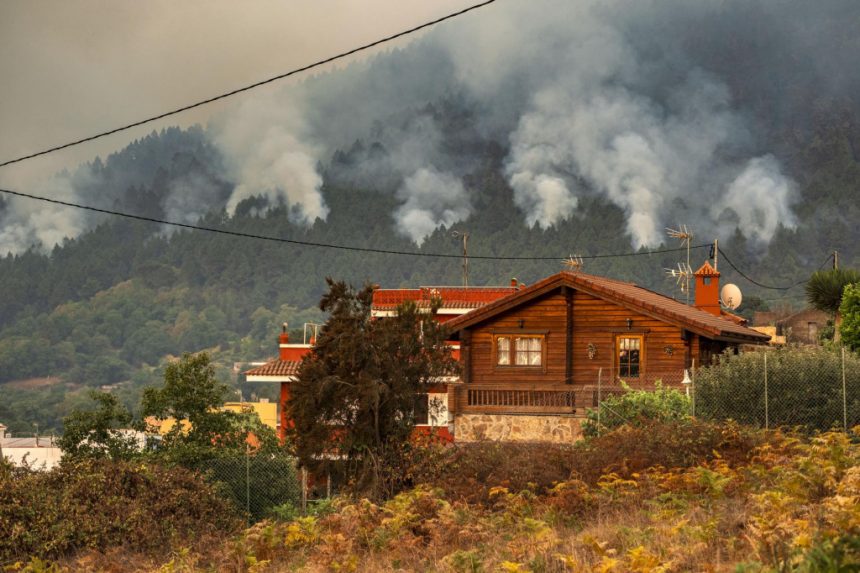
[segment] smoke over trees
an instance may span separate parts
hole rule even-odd
[[[860,5],[849,0],[827,0],[810,5],[799,0],[728,1],[715,4],[667,0],[650,4],[629,0],[546,0],[536,3],[501,3],[438,27],[407,46],[273,92],[249,94],[186,143],[198,152],[199,165],[185,165],[194,175],[171,174],[151,200],[141,201],[141,193],[159,183],[136,166],[170,165],[174,158],[140,157],[119,180],[103,181],[96,163],[53,179],[57,195],[125,206],[155,201],[160,210],[186,222],[208,210],[226,208],[231,215],[247,198],[265,197],[263,208],[284,204],[292,221],[309,226],[330,214],[322,189],[327,184],[375,191],[396,198],[397,204],[388,214],[393,229],[419,244],[440,225],[450,226],[473,217],[481,190],[465,183],[488,159],[497,162],[524,225],[549,229],[582,216],[583,199],[596,198],[618,207],[626,215],[623,229],[633,246],[660,244],[663,227],[683,220],[704,235],[730,236],[738,226],[747,236],[753,249],[765,247],[781,229],[798,226],[798,205],[804,201],[803,168],[797,152],[832,116],[856,126],[860,108],[860,39],[853,28],[860,19]],[[19,251],[39,241],[47,247],[92,225],[97,219],[63,210],[34,208],[23,200],[9,199],[0,209],[0,251]]]

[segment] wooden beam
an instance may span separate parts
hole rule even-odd
[[[461,331],[461,354],[463,370],[462,377],[463,382],[467,384],[471,382],[471,374],[472,366],[471,355],[472,333],[470,329],[466,328]]]
[[[565,350],[565,384],[573,384],[573,363],[574,319],[574,307],[573,302],[574,290],[566,286],[562,286],[562,291],[565,296],[566,306],[566,327]]]

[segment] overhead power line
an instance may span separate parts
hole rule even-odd
[[[169,111],[80,139],[23,156],[0,163],[1,167],[27,160],[98,139],[156,121],[236,95],[289,77],[324,65],[406,36],[494,3],[497,0],[487,0],[461,10],[350,50],[252,84]]]
[[[809,279],[806,279],[799,281],[787,286],[781,286],[767,285],[757,281],[746,274],[737,267],[726,254],[724,250],[720,247],[719,252],[725,262],[729,264],[740,276],[755,285],[765,289],[786,291],[806,283]],[[831,253],[822,263],[817,270],[821,270],[833,256]]]
[[[94,212],[109,215],[192,230],[202,231],[237,237],[296,245],[306,247],[312,247],[402,256],[447,258],[462,258],[462,254],[436,253],[428,253],[349,246],[299,240],[241,232],[172,221],[101,208],[0,188],[0,192],[11,195]],[[652,255],[686,250],[686,247],[663,249],[612,254],[582,255],[582,259],[597,259]],[[561,261],[564,256],[540,257],[470,255],[469,259],[500,260],[514,260],[535,261],[548,260]],[[709,243],[690,247],[696,249],[710,247]]]

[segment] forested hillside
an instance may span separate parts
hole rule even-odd
[[[140,139],[120,151],[58,176],[79,203],[161,219],[306,242],[433,254],[458,254],[462,246],[451,230],[468,231],[471,255],[545,257],[549,260],[471,260],[471,284],[506,284],[512,276],[528,284],[562,268],[561,259],[569,254],[598,255],[678,247],[668,239],[659,245],[665,225],[688,224],[698,245],[717,239],[733,264],[764,285],[795,286],[839,250],[841,266],[860,266],[860,83],[855,62],[860,49],[855,27],[860,10],[856,3],[828,0],[823,8],[807,9],[803,3],[728,3],[718,12],[681,2],[657,11],[622,2],[602,10],[587,10],[588,3],[548,3],[572,18],[520,17],[522,8],[500,7],[492,18],[441,28],[407,47],[316,77],[273,97],[246,100],[204,128],[169,128]],[[323,319],[315,307],[327,276],[389,287],[461,283],[460,259],[391,255],[303,246],[195,231],[49,206],[36,218],[20,207],[27,199],[0,197],[0,248],[12,250],[0,260],[0,420],[16,432],[53,428],[90,387],[110,385],[131,404],[142,386],[157,378],[165,358],[209,348],[228,380],[233,362],[271,357],[279,324]],[[680,295],[663,270],[682,260],[681,252],[586,260],[585,271],[629,280],[671,295]],[[744,290],[747,312],[760,305],[803,304],[802,285],[788,290],[765,289],[744,280],[722,259],[719,270]],[[39,225],[60,221],[77,230],[60,245],[42,244]],[[497,31],[514,22],[517,34],[505,39]],[[701,264],[708,250],[694,250],[691,264]],[[471,48],[475,37],[483,38],[485,50]]]
[[[132,400],[138,389],[159,375],[158,365],[169,355],[210,348],[225,368],[235,360],[261,359],[274,354],[274,338],[282,321],[300,329],[302,322],[322,319],[315,306],[327,276],[398,286],[461,283],[459,258],[409,257],[307,247],[191,231],[175,232],[153,224],[116,218],[103,220],[92,230],[47,252],[38,247],[0,259],[0,382],[4,383],[0,419],[19,432],[31,431],[32,423],[57,430],[60,417],[83,398],[81,388],[119,384],[119,392]],[[741,231],[720,244],[743,271],[767,284],[786,285],[803,279],[834,249],[841,249],[843,265],[859,265],[853,245],[860,239],[855,183],[860,179],[860,164],[850,151],[858,129],[851,125],[818,133],[807,147],[796,150],[805,200],[796,208],[802,222],[795,231],[781,230],[763,253],[750,249]],[[573,252],[585,255],[631,252],[630,239],[623,231],[623,212],[595,198],[584,206],[582,215],[547,230],[525,226],[513,203],[510,189],[498,172],[498,153],[490,146],[466,183],[481,197],[475,215],[454,227],[470,231],[470,251],[477,255],[556,257],[548,261],[471,261],[472,284],[505,284],[512,276],[528,283],[561,269],[561,257]],[[308,228],[290,221],[285,205],[265,210],[265,199],[245,200],[232,218],[217,210],[200,219],[201,225],[305,241],[416,252],[458,254],[461,244],[441,227],[419,247],[395,232],[390,214],[396,203],[392,196],[375,190],[326,185],[323,192],[331,213]],[[207,172],[217,157],[205,143],[202,130],[170,130],[145,138],[97,166],[105,181],[127,178],[129,156],[151,162],[139,179],[125,188],[123,209],[169,219],[155,198],[188,173],[183,164]],[[632,280],[669,294],[679,294],[661,270],[681,259],[681,253],[587,260],[586,271]],[[784,294],[752,286],[723,264],[720,269],[743,288],[748,301],[764,298],[772,305]],[[801,304],[800,289],[789,290],[787,302]],[[705,259],[707,248],[693,253],[694,264]],[[349,151],[337,154],[333,162],[348,160]],[[45,377],[60,379],[27,383],[19,381]],[[212,175],[213,185],[229,185]],[[817,224],[825,213],[830,224]]]

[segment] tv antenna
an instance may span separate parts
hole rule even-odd
[[[690,264],[690,252],[693,235],[692,231],[685,225],[679,225],[678,229],[666,228],[667,233],[670,238],[678,239],[686,248],[686,263],[679,263],[678,269],[665,269],[670,276],[677,278],[677,284],[681,287],[681,292],[686,294],[686,304],[690,304],[690,282],[693,275]]]
[[[584,263],[583,258],[578,254],[576,255],[571,255],[566,259],[562,260],[562,264],[566,267],[572,272],[577,272],[583,269]]]
[[[462,237],[463,243],[463,260],[462,264],[463,284],[464,287],[468,287],[469,264],[467,251],[469,234],[467,231],[458,231],[456,230],[451,233],[451,237],[457,238]]]

